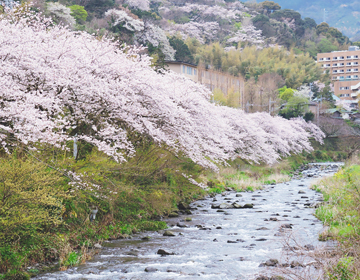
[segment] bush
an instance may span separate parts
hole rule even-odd
[[[46,225],[59,225],[61,221],[63,210],[62,199],[66,197],[65,191],[63,187],[57,187],[62,179],[54,172],[47,169],[45,165],[34,162],[28,159],[2,158],[0,161],[0,195],[2,198],[0,202],[0,242],[8,242],[14,240],[18,240],[25,236],[33,235],[39,229]]]

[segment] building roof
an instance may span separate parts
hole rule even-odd
[[[166,60],[165,63],[168,64],[183,64],[188,66],[197,67],[198,65],[186,62],[180,61],[176,61]]]

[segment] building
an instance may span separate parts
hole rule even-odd
[[[325,74],[328,70],[332,78],[332,81],[334,85],[334,91],[335,95],[339,97],[343,100],[347,100],[351,107],[357,108],[358,100],[358,95],[360,92],[360,80],[359,76],[360,62],[360,51],[359,47],[355,46],[350,46],[348,50],[344,51],[336,51],[329,53],[319,53],[317,56],[317,60]]]
[[[170,70],[183,75],[194,81],[202,84],[206,86],[209,90],[220,89],[226,96],[230,90],[237,92],[244,93],[244,80],[242,77],[238,77],[222,72],[210,69],[205,68],[194,64],[184,62],[176,61],[166,61],[169,70]],[[240,100],[241,106],[239,106],[243,108],[243,100]],[[243,96],[243,94],[240,95]]]

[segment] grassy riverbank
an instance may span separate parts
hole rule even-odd
[[[94,149],[80,145],[80,154],[77,160],[62,151],[51,148],[45,149],[35,157],[30,151],[18,150],[11,158],[2,153],[0,160],[0,183],[1,195],[8,198],[0,204],[1,214],[3,218],[0,222],[1,231],[0,240],[0,279],[25,279],[44,270],[63,269],[85,262],[95,253],[94,245],[108,239],[124,238],[139,231],[163,229],[167,227],[160,217],[175,213],[180,202],[188,203],[213,192],[219,193],[230,188],[239,191],[252,191],[268,184],[289,180],[293,171],[306,162],[316,160],[321,161],[336,160],[343,155],[337,153],[320,151],[290,157],[273,166],[261,165],[254,165],[239,159],[233,162],[227,167],[222,167],[218,173],[205,170],[187,159],[180,156],[176,157],[165,149],[150,145],[142,146],[138,155],[122,164],[118,164]],[[65,168],[82,178],[76,186],[69,184],[71,172],[64,173]],[[94,222],[89,221],[89,208],[95,206],[99,209]],[[189,178],[208,187],[207,191],[191,183]],[[11,192],[5,195],[8,186],[11,186]]]
[[[337,240],[339,244],[339,249],[328,261],[327,272],[329,279],[360,279],[360,161],[357,160],[347,163],[345,167],[333,176],[324,179],[316,183],[313,188],[324,194],[325,204],[320,207],[316,210],[316,216],[329,228],[319,236],[321,240],[332,239]]]

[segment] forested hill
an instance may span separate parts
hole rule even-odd
[[[303,16],[313,18],[318,24],[324,21],[324,9],[326,10],[325,14],[326,22],[340,30],[354,41],[358,41],[360,38],[360,2],[355,0],[282,0],[277,0],[276,2],[285,9],[292,9],[300,12]]]
[[[160,48],[159,57],[164,55],[166,59],[178,59],[177,55],[184,50],[182,43],[170,38],[176,38],[185,42],[189,40],[197,40],[198,44],[207,45],[218,42],[224,48],[241,49],[247,46],[255,46],[261,48],[278,45],[294,49],[295,53],[306,52],[315,57],[318,52],[324,52],[346,48],[350,41],[340,31],[325,24],[318,25],[312,18],[303,18],[301,14],[293,10],[281,9],[280,5],[270,1],[266,1],[259,3],[241,2],[233,0],[136,0],[64,0],[54,1],[36,0],[38,9],[53,17],[57,21],[72,25],[74,29],[86,30],[90,33],[99,33],[98,30],[109,31],[119,40],[129,44],[141,44],[149,47],[150,53],[155,53]],[[189,60],[196,59],[197,53],[183,54]]]

